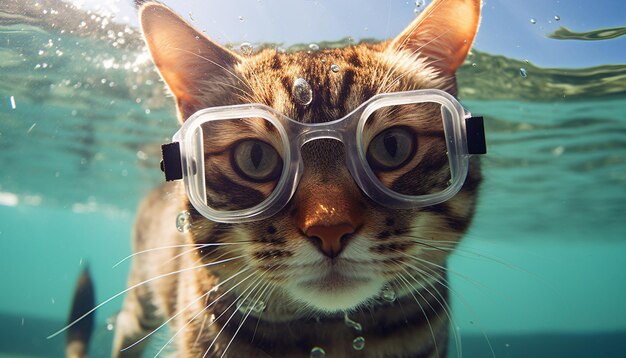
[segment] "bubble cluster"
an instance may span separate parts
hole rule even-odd
[[[188,232],[191,227],[191,216],[189,212],[190,211],[184,211],[180,212],[177,216],[176,221],[176,227],[179,232]]]

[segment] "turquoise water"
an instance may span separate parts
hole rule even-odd
[[[462,102],[473,112],[486,117],[489,151],[484,161],[484,183],[476,219],[460,250],[450,259],[455,324],[463,337],[464,357],[490,356],[490,343],[497,357],[549,357],[624,356],[620,345],[626,337],[626,286],[622,277],[626,269],[626,149],[626,66],[617,64],[587,69],[545,69],[523,61],[486,54],[476,50],[459,73]],[[73,287],[81,268],[88,264],[94,277],[98,302],[124,289],[129,263],[111,267],[130,253],[129,233],[136,208],[141,197],[162,180],[158,169],[159,145],[177,129],[171,99],[167,97],[134,28],[111,24],[104,29],[65,30],[70,24],[53,26],[29,13],[19,18],[0,12],[0,237],[2,292],[0,304],[0,356],[62,356],[63,339],[45,340],[46,336],[64,325],[70,304]],[[98,311],[92,356],[107,356],[111,337],[105,321],[119,309],[122,300],[115,300]],[[518,74],[521,66],[528,70],[526,79]]]

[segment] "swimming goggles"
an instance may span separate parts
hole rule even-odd
[[[459,192],[467,176],[470,155],[486,153],[483,117],[472,117],[452,95],[440,90],[428,89],[376,95],[342,118],[322,123],[302,123],[288,117],[263,104],[247,104],[208,108],[199,111],[188,118],[174,136],[172,142],[163,145],[161,166],[167,181],[183,179],[190,202],[199,213],[213,221],[225,223],[238,223],[264,219],[273,216],[287,204],[296,190],[305,165],[300,150],[305,143],[319,139],[333,139],[344,143],[346,165],[354,180],[364,193],[379,204],[392,208],[412,208],[428,206],[444,202]],[[398,180],[406,184],[397,185]]]

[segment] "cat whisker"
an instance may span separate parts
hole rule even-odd
[[[435,286],[431,281],[432,280],[440,284],[448,289],[448,287],[442,284],[440,280],[436,277],[419,272],[422,270],[417,270],[417,274],[424,280],[422,281],[417,280],[404,266],[399,265],[402,270],[417,284],[422,286],[426,291],[442,308],[447,317],[452,324],[453,328],[457,326],[452,314],[452,310],[446,300]],[[457,348],[457,356],[460,356],[460,352],[462,352],[462,347],[461,338],[456,329],[454,329],[454,336],[455,344]],[[427,285],[433,289],[434,293],[428,289]]]
[[[271,288],[267,295],[264,302],[269,302],[272,294],[276,288],[278,286],[274,283],[270,283]],[[256,326],[251,338],[251,343],[253,342],[256,335],[257,330],[262,318],[264,311],[259,315]]]
[[[170,338],[160,349],[154,356],[156,358],[184,329],[199,316],[205,312],[211,306],[219,301],[223,297],[247,280],[256,273],[254,272],[244,278],[235,285],[214,300],[197,313],[190,319],[173,335]],[[236,301],[235,299],[227,308],[224,312],[209,324],[209,327],[234,304]],[[242,292],[246,292],[254,282],[257,282],[258,280],[253,282]]]
[[[446,288],[451,294],[455,295],[464,306],[470,311],[476,314],[469,303],[456,291],[452,289],[449,283],[445,278],[440,276],[435,273],[436,277],[426,272],[416,266],[405,263],[405,265],[411,268],[416,271],[416,274],[420,275],[439,295],[443,299],[434,286],[433,283],[428,280],[428,278],[432,279],[439,284]],[[486,333],[481,329],[483,335],[491,351],[493,357],[495,358],[495,353],[492,346],[490,341]],[[449,316],[450,320],[453,324],[453,328],[456,325],[452,316]],[[462,351],[460,346],[457,346],[458,352]],[[451,313],[451,308],[448,304],[448,309]],[[457,330],[455,329],[455,335],[458,334]],[[407,274],[412,276],[408,271]],[[414,281],[416,279],[413,277]]]
[[[392,249],[394,251],[399,253],[404,256],[408,257],[420,263],[427,264],[443,271],[445,271],[455,275],[475,285],[483,288],[488,289],[489,288],[482,283],[471,278],[454,270],[451,270],[445,267],[433,262],[398,250]],[[422,267],[427,267],[426,265]]]
[[[423,307],[416,296],[414,295],[414,291],[412,287],[408,281],[401,275],[398,276],[401,278],[401,282],[404,283],[412,297],[413,297],[415,301],[418,305],[424,316],[428,325],[430,332],[435,348],[436,356],[438,357],[440,356],[436,338],[430,320]]]
[[[162,263],[164,264],[173,260],[179,258],[188,253],[194,251],[198,248],[192,248],[194,249],[187,250],[178,254],[164,262]],[[233,249],[222,252],[222,254],[213,259],[217,260],[235,251],[235,249]],[[201,257],[197,258],[194,262],[194,263],[198,263],[202,260],[207,258],[212,252],[205,254]],[[227,246],[225,245],[209,245],[212,246]],[[249,243],[247,242],[237,242],[240,243]],[[203,247],[199,247],[200,249]]]
[[[223,358],[240,330],[247,319],[255,307],[258,303],[260,299],[270,285],[269,283],[265,283],[260,293],[256,295],[256,299],[253,298],[254,302],[250,307],[244,317],[242,318],[240,323],[237,329],[232,336],[221,355],[220,358]]]
[[[207,356],[211,349],[217,341],[217,340],[225,328],[236,314],[239,308],[235,307],[235,309],[226,322],[221,328],[214,338],[209,346],[205,352],[203,358]],[[256,282],[255,286],[247,293],[243,299],[245,302],[251,294],[255,291],[258,286],[262,281],[260,276],[255,282]],[[238,300],[234,300],[224,311],[215,321],[216,321],[234,305]]]
[[[177,274],[184,272],[215,265],[243,258],[244,256],[235,257],[226,259],[197,266],[186,268],[163,274],[156,276],[133,285],[112,296],[94,307],[67,325],[61,329],[45,338],[49,339],[53,338],[70,328],[90,314],[97,310],[99,308],[108,303],[114,299],[124,294],[129,291],[148,283],[159,279]]]
[[[249,267],[243,269],[216,285],[213,289],[208,291],[194,300],[163,323],[155,329],[138,340],[132,344],[120,350],[125,351],[131,348],[140,343],[149,337],[181,314],[189,308],[200,300],[210,295],[211,292],[216,289],[223,285],[240,274],[250,269]],[[222,294],[209,305],[209,306],[218,301]]]
[[[223,246],[228,245],[243,244],[247,242],[233,242],[231,243],[218,243],[196,244],[188,244],[172,245],[160,247],[153,248],[136,252],[127,256],[112,266],[113,269],[118,266],[124,262],[136,256],[141,254],[148,253],[156,251],[170,249],[187,247],[200,248],[211,246]]]
[[[462,257],[471,258],[475,258],[473,256],[499,264],[505,267],[516,271],[535,276],[533,273],[511,263],[500,257],[492,255],[486,251],[474,247],[470,247],[464,243],[460,246],[461,243],[457,241],[450,241],[434,239],[413,235],[404,235],[401,237],[410,238],[414,242],[418,244],[435,248],[442,251],[446,251],[458,253],[468,253]]]

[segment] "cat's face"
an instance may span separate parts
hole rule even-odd
[[[219,257],[243,257],[217,269],[226,278],[247,266],[265,283],[270,283],[277,296],[321,312],[331,312],[354,309],[378,298],[382,289],[387,285],[402,294],[438,275],[446,257],[466,230],[472,218],[480,176],[477,166],[473,164],[463,189],[452,200],[434,206],[417,209],[390,209],[371,200],[361,191],[348,171],[344,145],[329,138],[306,143],[301,149],[304,168],[297,190],[286,207],[269,219],[241,224],[215,224],[195,214],[191,237],[197,243],[220,242],[244,242],[246,244],[198,250],[198,257],[205,262],[215,261]],[[270,49],[250,56],[239,56],[211,42],[161,5],[143,6],[142,21],[147,41],[160,72],[176,97],[180,116],[183,121],[197,110],[209,107],[246,103],[263,103],[296,120],[308,123],[325,122],[342,117],[377,93],[436,88],[456,94],[454,71],[462,62],[473,39],[478,20],[478,10],[472,2],[459,0],[442,7],[437,1],[393,41],[376,45],[358,45],[343,49],[283,54]],[[427,192],[429,184],[442,180],[441,171],[448,171],[445,146],[425,142],[414,149],[422,167],[419,175],[400,168],[376,172],[379,179],[390,187],[398,187]],[[271,179],[259,181],[242,173],[233,160],[216,161],[211,170],[207,169],[207,182],[233,194],[221,199],[236,204],[266,197],[275,184]],[[303,105],[293,93],[294,80],[305,78],[312,90],[312,102]],[[220,140],[236,143],[241,133],[226,129]],[[267,160],[270,166],[279,160],[260,150],[257,161]],[[437,32],[438,27],[446,25],[445,17],[453,17],[444,32]],[[376,128],[370,128],[369,138],[376,137]]]

